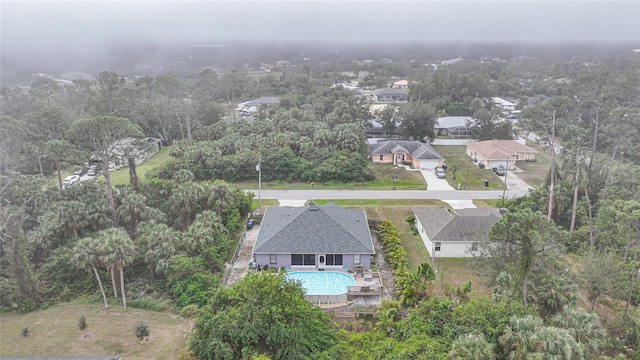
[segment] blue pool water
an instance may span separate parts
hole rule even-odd
[[[296,271],[285,274],[287,278],[301,281],[303,287],[308,295],[335,295],[347,293],[348,287],[355,285],[355,280],[350,276],[344,273],[327,271],[312,271],[308,272],[304,271]]]

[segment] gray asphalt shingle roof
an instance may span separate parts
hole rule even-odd
[[[268,208],[260,225],[260,231],[254,247],[253,254],[324,254],[374,254],[375,252],[365,212],[363,210],[347,209],[331,204],[321,206]]]
[[[486,238],[492,225],[496,223],[502,216],[502,210],[495,208],[480,208],[458,209],[452,214],[445,208],[414,208],[413,210],[416,217],[422,225],[426,233],[431,241],[443,242],[452,241],[481,241]]]
[[[389,141],[380,141],[375,144],[370,144],[370,150],[372,155],[403,153],[409,153],[415,159],[420,159],[424,160],[429,159],[444,159],[431,145],[417,141],[403,140],[391,140]]]

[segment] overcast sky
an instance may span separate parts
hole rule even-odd
[[[141,40],[159,42],[213,43],[237,40],[284,40],[364,41],[368,42],[387,41],[515,41],[519,42],[538,41],[551,42],[580,41],[599,42],[640,41],[640,1],[500,1],[339,1],[140,1],[12,1],[0,0],[2,52],[20,49],[44,49],[77,46],[103,46],[122,41],[135,42]]]

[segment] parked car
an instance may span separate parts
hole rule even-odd
[[[435,173],[437,177],[442,179],[446,178],[446,173],[444,169],[439,167],[437,168],[435,168]]]
[[[67,186],[73,185],[75,183],[79,181],[80,177],[81,176],[75,175],[70,175],[65,178],[63,182],[64,185]]]
[[[81,176],[85,174],[87,170],[88,169],[82,168],[77,170],[73,173],[76,175]]]
[[[492,169],[496,175],[500,176],[504,176],[506,172],[504,168],[502,167],[493,167],[493,169]]]
[[[91,165],[87,171],[86,175],[91,176],[95,176],[99,174],[101,169],[98,165]]]

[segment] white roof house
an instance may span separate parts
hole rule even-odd
[[[516,108],[516,104],[512,102],[506,100],[499,97],[492,97],[491,100],[492,104],[499,107],[501,110],[510,111],[515,110]]]

